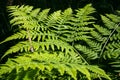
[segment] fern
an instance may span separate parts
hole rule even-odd
[[[64,79],[68,79],[68,78],[77,80],[77,76],[81,75],[80,74],[78,75],[79,72],[85,76],[89,80],[91,80],[91,71],[95,74],[99,74],[101,77],[104,76],[104,78],[110,79],[105,73],[105,72],[96,66],[83,65],[85,64],[81,62],[81,58],[77,55],[72,56],[66,55],[62,54],[64,53],[55,54],[57,53],[51,54],[47,52],[45,53],[39,53],[35,52],[31,54],[26,54],[22,56],[18,56],[17,58],[13,59],[9,59],[6,63],[6,64],[1,65],[0,71],[1,79],[5,79],[4,78],[9,80],[12,79],[12,80],[16,79],[20,79],[24,80],[28,79],[32,80],[43,79],[57,79],[59,80]],[[24,72],[24,75],[21,75],[22,72]]]
[[[56,50],[58,50],[54,48],[57,47],[59,51],[59,47],[60,48],[62,49],[60,50],[66,53],[75,53],[74,51],[76,43],[76,42],[80,41],[81,42],[80,45],[81,45],[84,43],[88,45],[92,45],[86,41],[92,38],[89,34],[95,30],[91,27],[87,27],[90,25],[93,23],[94,23],[95,18],[92,16],[89,15],[94,12],[95,12],[95,9],[91,7],[91,4],[89,4],[82,9],[76,10],[76,15],[73,15],[72,12],[73,12],[72,9],[69,8],[64,11],[65,12],[57,11],[55,12],[49,15],[48,16],[49,10],[50,9],[48,9],[41,11],[39,10],[41,9],[33,9],[33,7],[29,6],[11,6],[7,9],[11,12],[10,15],[12,18],[12,20],[10,21],[13,27],[13,28],[17,26],[17,27],[19,31],[6,39],[2,42],[0,43],[3,43],[11,40],[18,39],[28,40],[28,42],[30,47],[24,47],[24,45],[23,43],[23,47],[11,47],[4,56],[5,56],[14,52],[16,53],[18,51],[32,51],[30,52],[36,51],[39,49]],[[33,42],[38,43],[40,42],[41,43],[37,45],[37,47],[32,44]],[[92,59],[92,56],[97,55],[95,50],[95,53],[92,53],[91,56]],[[90,47],[88,50],[88,51],[92,51]],[[83,51],[77,48],[75,48],[79,50],[77,51]],[[60,45],[62,44],[68,44],[66,45]],[[14,50],[16,49],[14,48],[20,48],[18,49]],[[90,56],[88,53],[89,57],[90,57]],[[54,40],[55,42],[52,41]],[[17,45],[20,43],[16,44]],[[96,47],[91,47],[94,48]],[[95,59],[98,57],[94,58]],[[85,52],[84,54],[86,54]],[[65,48],[62,48],[63,47]],[[48,49],[49,48],[51,49]]]
[[[88,40],[92,41],[92,40],[90,40],[94,38],[89,34],[91,33],[95,30],[93,29],[95,28],[91,27],[91,24],[93,24],[95,19],[91,14],[95,12],[95,9],[91,7],[91,4],[88,4],[88,5],[81,9],[76,10],[76,14],[74,15],[72,14],[72,10],[69,8],[63,12],[59,11],[55,12],[54,13],[50,15],[48,19],[51,19],[47,22],[46,20],[46,24],[53,33],[57,34],[60,39],[69,43],[72,44],[73,47],[78,51],[80,51],[88,57],[88,55],[90,59],[94,59],[98,58],[98,50],[100,50],[101,46],[100,44],[99,47],[97,43],[94,43],[94,45],[92,45],[89,43],[88,44]],[[82,51],[85,51],[85,48],[79,49],[81,48],[75,48],[76,44],[78,44],[82,46],[83,44],[90,45],[91,45],[89,49],[88,47],[88,49],[86,53]],[[90,54],[92,55],[86,54],[92,51],[92,49],[91,49],[92,47],[95,51],[92,52],[95,52]],[[97,46],[98,46],[99,49],[96,50]],[[93,56],[96,55],[96,57]],[[90,42],[92,43],[94,42]],[[78,43],[79,42],[81,43]],[[94,46],[96,47],[93,47]]]
[[[47,26],[49,25],[47,23],[46,25],[46,20],[49,24],[53,24],[48,21],[53,20],[55,20],[52,18],[54,17],[48,17],[48,14],[49,9],[44,10],[41,12],[40,13],[40,9],[34,9],[33,11],[33,7],[29,6],[24,6],[24,5],[22,6],[11,6],[9,7],[9,11],[13,13],[10,13],[10,16],[14,18],[10,21],[13,27],[15,26],[19,26],[17,27],[21,30],[19,32],[15,33],[11,36],[6,39],[2,42],[0,43],[3,43],[11,40],[18,39],[29,40],[25,42],[21,42],[10,48],[11,49],[7,51],[3,57],[9,54],[18,52],[19,51],[23,52],[23,51],[27,52],[31,50],[33,53],[34,49],[36,52],[37,50],[42,48],[42,50],[47,49],[45,50],[52,49],[53,51],[56,50],[55,47],[59,48],[57,49],[61,48],[61,52],[62,51],[66,53],[68,53],[72,51],[73,54],[74,52],[72,48],[72,46],[71,46],[63,41],[62,41],[58,39],[58,35],[57,35],[49,30]],[[54,16],[56,15],[56,16],[59,15],[54,13],[51,15],[49,16],[53,16],[55,17],[54,18],[58,18]],[[60,44],[64,44],[64,46],[62,45]],[[19,11],[19,15],[18,13]],[[58,13],[57,11],[56,13]],[[47,20],[47,16],[48,18]],[[55,21],[51,21],[53,22]],[[32,51],[31,49],[32,47]],[[44,16],[41,16],[42,15]],[[41,18],[38,18],[39,17]]]
[[[119,69],[118,68],[114,68],[116,67],[112,65],[114,65],[114,63],[118,63],[115,61],[118,61],[120,56],[120,35],[119,37],[120,32],[119,29],[120,31],[120,26],[119,22],[120,18],[119,15],[115,14],[105,14],[107,15],[102,16],[104,15],[101,15],[102,20],[104,24],[105,25],[100,26],[102,25],[94,25],[95,31],[96,32],[91,32],[91,34],[94,38],[98,45],[99,43],[101,47],[102,48],[97,48],[101,50],[99,51],[100,59],[102,58],[110,62],[108,64],[112,67],[113,67],[114,71],[116,71],[115,69],[117,69],[119,73]],[[117,64],[115,64],[116,66],[118,65],[119,67],[119,63]]]
[[[111,23],[114,23],[110,26],[115,27],[112,30],[110,30],[111,32],[109,33],[108,39],[109,41],[107,41],[107,45],[105,47],[107,50],[106,50],[105,53],[106,51],[110,51],[111,52],[111,49],[114,49],[115,52],[118,49],[118,54],[119,54],[119,44],[120,44],[119,42],[119,31],[118,30],[119,30],[119,24],[118,23],[116,23],[116,21],[114,21],[114,19],[111,18],[111,20],[113,20],[113,21],[111,21]],[[104,16],[103,19],[104,21],[106,21],[106,18],[107,18],[107,20],[109,20],[110,23],[110,19]],[[107,27],[109,27],[109,25],[106,24]],[[109,53],[109,54],[113,54],[113,53]],[[112,15],[109,15],[108,17]],[[118,25],[115,25],[115,24],[118,24]],[[112,26],[112,25],[114,25],[114,26]],[[107,14],[108,15],[108,14]],[[119,19],[118,19],[119,20]],[[106,23],[106,22],[105,22]],[[107,22],[108,23],[108,22]],[[112,51],[113,52],[113,51]]]
[[[31,6],[24,6],[26,5],[18,6],[9,6],[8,9],[10,12],[11,21],[10,22],[12,26],[12,27],[16,29],[15,33],[9,37],[4,40],[1,44],[12,40],[21,40],[13,46],[8,50],[6,52],[2,58],[10,54],[17,53],[25,53],[25,54],[14,59],[11,59],[5,64],[10,67],[1,66],[1,70],[2,72],[1,74],[2,78],[4,77],[8,79],[18,79],[22,79],[20,76],[23,76],[23,79],[27,79],[31,74],[31,72],[33,72],[34,78],[29,78],[34,79],[73,79],[78,80],[76,79],[82,76],[84,76],[80,79],[84,78],[90,80],[96,77],[100,79],[101,79],[101,77],[111,80],[110,79],[105,73],[103,70],[95,66],[91,66],[87,61],[94,60],[99,58],[99,55],[106,40],[109,35],[99,30],[103,30],[106,31],[106,29],[108,33],[110,33],[107,27],[105,28],[104,28],[94,25],[94,28],[92,25],[95,21],[94,22],[95,18],[91,15],[95,12],[95,10],[90,3],[84,7],[84,8],[76,10],[76,14],[73,14],[73,12],[71,8],[66,9],[64,12],[60,11],[60,10],[53,13],[49,14],[49,9],[42,10],[38,9],[33,9],[33,7]],[[61,53],[63,54],[54,54],[54,53],[54,52]],[[48,53],[43,54],[44,51]],[[35,54],[35,52],[39,53],[41,54]],[[111,31],[114,28],[110,28]],[[32,51],[32,54],[28,54],[26,53],[31,53]],[[95,77],[91,75],[96,75]],[[49,54],[51,53],[49,52],[53,53],[53,54]],[[25,73],[25,75],[21,74]],[[99,32],[96,31],[98,30]]]

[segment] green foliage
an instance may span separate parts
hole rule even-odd
[[[107,51],[111,50],[108,45],[111,45],[112,42],[106,45],[109,35],[111,40],[116,39],[116,34],[114,38],[111,38],[111,31],[118,30],[111,26],[107,23],[105,21],[111,22],[109,23],[112,25],[116,24],[106,17],[102,15],[102,17],[106,27],[104,28],[105,27],[99,25],[95,25],[95,19],[92,14],[96,11],[95,10],[91,5],[90,3],[83,8],[76,10],[76,12],[74,15],[71,8],[69,8],[62,12],[60,10],[50,14],[48,9],[43,10],[37,9],[33,9],[33,7],[31,6],[24,6],[26,5],[18,6],[9,6],[8,9],[10,13],[11,22],[10,20],[11,26],[15,29],[14,34],[4,40],[1,44],[12,40],[19,40],[19,42],[17,43],[8,50],[6,52],[3,56],[2,59],[6,56],[11,54],[16,53],[22,54],[22,56],[18,56],[18,57],[14,59],[10,59],[4,64],[0,66],[0,70],[2,73],[0,74],[2,79],[6,78],[10,80],[13,78],[14,79],[19,79],[23,78],[24,80],[29,79],[73,79],[77,80],[79,78],[84,78],[90,80],[96,78],[102,79],[101,77],[105,78],[110,80],[110,78],[106,75],[104,71],[96,66],[89,65],[90,60],[95,60],[100,58],[105,55],[106,58],[106,53],[109,54]],[[35,77],[30,77],[32,75]],[[27,53],[32,53],[30,54]],[[22,77],[19,76],[24,76]]]
[[[16,27],[17,26],[19,31],[16,32],[18,33],[15,33],[2,42],[2,43],[5,42],[16,39],[22,39],[27,41],[22,41],[18,43],[14,46],[13,46],[7,51],[3,57],[9,54],[18,52],[19,51],[24,52],[22,51],[29,52],[31,49],[32,46],[34,49],[34,51],[37,51],[41,49],[43,50],[47,49],[45,50],[53,50],[53,51],[61,49],[60,50],[66,53],[74,53],[74,50],[73,52],[72,46],[71,46],[65,42],[60,40],[59,38],[58,40],[58,35],[56,35],[56,34],[49,30],[48,25],[49,24],[53,24],[51,23],[50,22],[50,20],[54,20],[53,17],[52,17],[47,21],[47,20],[49,9],[44,10],[41,12],[40,13],[40,9],[34,9],[33,11],[33,7],[29,6],[20,6],[22,7],[16,6],[13,6],[9,7],[10,12],[13,12],[9,15],[14,18],[10,21],[13,27]],[[54,15],[53,16],[55,17],[56,14],[53,14],[51,15],[50,16]],[[48,24],[46,24],[47,22],[48,22]],[[63,43],[64,45],[64,46],[62,45]],[[53,22],[55,21],[51,21]]]
[[[120,62],[120,25],[119,20],[120,22],[120,17],[117,13],[116,15],[114,14],[106,14],[106,16],[101,16],[104,23],[105,24],[106,32],[109,32],[105,35],[107,35],[107,37],[105,41],[103,46],[103,50],[101,51],[101,55],[102,55],[104,59],[109,60],[110,60],[109,63],[109,64],[113,69],[116,73],[117,71],[119,75],[120,71],[120,68],[119,70],[120,65],[119,60]]]
[[[113,69],[111,70],[112,69],[110,69],[113,73],[113,71],[112,71],[113,70],[119,74],[120,72],[119,65],[120,65],[119,61],[120,61],[119,57],[120,59],[120,22],[119,24],[120,18],[119,13],[117,14],[111,14],[101,15],[102,20],[104,24],[105,25],[95,25],[94,23],[93,27],[94,25],[94,30],[95,31],[91,32],[92,37],[93,35],[94,40],[94,41],[93,44],[91,44],[94,48],[94,42],[98,42],[95,45],[97,46],[98,44],[98,47],[96,49],[98,50],[100,59],[101,62],[108,61],[108,66],[112,68]],[[91,41],[88,42],[92,42],[93,40]]]
[[[5,63],[7,64],[0,65],[1,69],[0,70],[1,79],[14,80],[30,80],[53,79],[61,80],[66,79],[72,79],[77,80],[78,78],[76,77],[80,77],[80,74],[83,74],[83,76],[87,76],[85,77],[89,80],[91,80],[91,73],[93,73],[100,76],[100,77],[104,77],[110,79],[105,73],[104,71],[96,66],[85,65],[82,61],[81,63],[81,58],[77,55],[72,56],[66,55],[63,54],[65,53],[58,53],[60,54],[55,53],[51,53],[53,54],[47,52],[41,53],[33,52],[35,53],[30,54],[26,54],[21,56],[17,56],[17,58],[11,59],[7,59],[9,60]]]
[[[10,15],[13,19],[10,21],[13,27],[17,27],[18,29],[17,33],[15,33],[1,43],[16,39],[20,39],[27,40],[26,42],[21,42],[10,48],[11,49],[7,51],[3,57],[14,52],[16,53],[16,52],[25,50],[26,51],[30,51],[31,49],[31,47],[33,47],[35,51],[36,51],[42,48],[44,51],[44,49],[55,50],[59,50],[61,47],[61,51],[68,53],[74,53],[74,49],[75,51],[76,49],[86,55],[86,58],[95,59],[99,56],[98,55],[96,49],[96,43],[93,43],[95,44],[89,47],[92,47],[86,50],[85,48],[79,49],[81,48],[76,48],[76,43],[78,46],[78,42],[80,42],[79,45],[84,46],[83,43],[89,45],[91,45],[91,43],[87,43],[89,39],[93,38],[89,35],[93,29],[94,28],[89,27],[94,21],[92,20],[95,20],[93,16],[89,15],[94,12],[95,12],[94,8],[91,7],[91,3],[83,8],[78,10],[76,10],[76,15],[72,14],[72,9],[69,8],[64,11],[65,12],[57,11],[55,12],[49,15],[48,16],[49,10],[50,9],[48,9],[41,11],[39,10],[41,9],[34,9],[33,11],[33,7],[29,6],[11,6],[7,9],[11,12]],[[39,46],[36,47],[36,45],[34,46],[33,42],[37,43],[40,42]],[[93,51],[89,56],[89,54],[93,49],[96,51]],[[54,48],[57,47],[58,49]],[[56,41],[53,41],[54,40]],[[65,45],[62,45],[63,44]]]

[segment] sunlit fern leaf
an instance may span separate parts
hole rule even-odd
[[[54,26],[57,21],[57,19],[58,21],[61,16],[61,11],[57,11],[48,16],[46,24],[48,27]]]
[[[23,39],[27,36],[27,32],[24,30],[20,30],[22,31],[15,33],[17,34],[12,35],[4,40],[4,41],[1,42],[1,44],[5,42],[17,39]]]
[[[35,51],[38,51],[39,49],[44,50],[49,50],[56,51],[56,49],[66,53],[67,54],[73,55],[69,53],[71,53],[75,54],[73,47],[66,43],[62,41],[58,40],[47,40],[44,42],[36,42],[32,41],[31,45],[29,41],[23,41],[22,43],[22,41],[13,46],[5,53],[3,57],[4,57],[9,54],[15,53],[20,51],[21,52],[25,52],[23,51],[28,52],[32,49],[30,48],[33,47]]]
[[[59,37],[55,35],[55,34],[48,31],[43,33],[43,32],[40,31],[30,30],[29,33],[30,34],[28,37],[28,35],[27,31],[23,30],[20,30],[20,31],[14,34],[7,38],[2,42],[0,44],[4,43],[5,42],[17,39],[26,39],[26,41],[29,37],[29,36],[31,37],[32,41],[33,40],[37,39],[38,43],[42,38],[42,41],[45,41],[45,39],[53,39],[54,40],[58,38]]]
[[[85,6],[85,7],[78,10],[76,10],[76,14],[75,15],[71,13],[73,12],[71,8],[66,9],[64,12],[60,11],[60,10],[50,14],[51,15],[48,15],[49,11],[49,9],[48,9],[41,11],[39,10],[41,9],[33,9],[33,7],[29,6],[24,6],[26,5],[20,6],[14,6],[8,7],[9,9],[10,12],[11,10],[10,16],[14,17],[13,18],[11,21],[11,23],[14,27],[16,24],[19,28],[27,30],[25,31],[27,32],[23,34],[24,36],[23,38],[22,36],[22,35],[18,37],[14,37],[20,34],[19,33],[12,36],[11,39],[9,36],[8,40],[6,38],[6,41],[8,41],[13,39],[20,39],[22,38],[29,39],[33,40],[31,41],[42,42],[39,44],[43,45],[41,47],[43,50],[51,48],[53,50],[55,50],[55,46],[57,46],[58,49],[61,48],[61,51],[67,53],[68,53],[71,51],[73,52],[72,48],[58,46],[58,45],[59,39],[61,39],[60,43],[63,39],[63,43],[64,45],[64,41],[68,42],[81,41],[86,41],[86,39],[91,39],[92,37],[88,34],[94,30],[93,28],[88,26],[94,22],[93,20],[96,20],[90,15],[96,11],[94,10],[96,9],[92,8],[91,4],[89,4]],[[45,41],[46,39],[50,39],[53,43],[54,44],[49,43],[49,41]],[[39,46],[34,46],[36,51],[37,50],[38,50],[40,46],[38,43]],[[55,43],[54,40],[58,42]],[[74,45],[69,45],[70,47]],[[41,44],[45,43],[44,44],[44,45]],[[67,44],[66,46],[68,46]]]
[[[37,17],[38,13],[39,15],[40,9],[39,8],[37,9],[35,9],[30,12],[30,15],[33,17]]]
[[[28,52],[29,52],[31,47],[30,48],[30,44],[29,41],[22,41],[20,42],[15,45],[11,47],[10,46],[10,50],[9,48],[2,57],[3,58],[7,55],[21,51],[19,52],[25,52],[23,51]]]
[[[46,80],[47,79],[55,79],[60,80],[62,76],[62,79],[65,79],[66,76],[64,75],[70,76],[70,79],[74,79],[77,80],[77,76],[78,72],[80,72],[86,76],[88,80],[91,80],[91,74],[90,70],[91,71],[95,74],[97,74],[100,76],[98,77],[103,77],[107,79],[111,80],[105,73],[104,71],[97,67],[90,65],[92,66],[86,65],[83,64],[85,63],[81,63],[81,60],[78,55],[74,55],[73,57],[69,55],[65,55],[62,53],[58,54],[54,53],[53,54],[47,53],[41,53],[39,54],[36,52],[31,54],[27,54],[17,57],[18,58],[9,59],[5,64],[1,65],[0,66],[0,73],[1,71],[0,75],[1,77],[5,77],[5,79],[9,79],[13,78],[13,80],[16,79],[24,78],[29,79],[34,79],[32,78],[39,79],[37,78],[42,79],[44,76]],[[30,75],[29,71],[34,71],[34,73],[31,73]],[[99,70],[97,73],[96,70]],[[24,75],[21,74],[24,72]],[[53,76],[57,76],[58,77],[55,77]],[[42,76],[40,77],[37,76]],[[80,73],[79,75],[81,75]],[[50,76],[51,74],[52,76]],[[30,77],[31,76],[33,77]]]
[[[45,30],[43,28],[45,27],[40,26],[39,22],[40,23],[39,21],[38,23],[39,19],[44,20],[46,18],[45,15],[46,17],[49,10],[45,10],[41,12],[40,13],[40,9],[35,9],[33,10],[31,6],[22,6],[22,9],[21,7],[19,8],[20,7],[11,6],[7,8],[12,12],[10,15],[11,16],[15,17],[10,21],[13,27],[15,25],[20,25],[21,28],[28,28],[26,29],[31,28],[31,29],[35,28],[36,31],[36,29],[39,30],[40,29]],[[40,17],[41,14],[44,14],[44,16]],[[27,7],[27,11],[24,10],[24,7],[26,9]],[[14,10],[18,9],[17,10],[17,11]],[[38,18],[39,15],[40,18]]]
[[[39,20],[38,21],[44,22],[44,21],[47,17],[50,10],[51,9],[45,9],[43,10],[41,11],[43,12],[39,12],[39,14],[35,17]]]
[[[91,69],[91,71],[104,76],[105,78],[110,79],[109,76],[106,75],[102,69],[100,69],[96,66],[90,66],[92,67],[88,66],[87,67],[90,71]]]
[[[4,55],[3,57],[10,54],[15,53],[25,53],[25,55],[21,56],[19,56],[16,58],[8,60],[9,61],[5,64],[9,67],[4,66],[4,65],[0,67],[0,72],[1,70],[0,76],[6,76],[4,77],[11,80],[16,79],[30,79],[34,80],[47,79],[56,79],[58,80],[73,79],[77,80],[77,76],[79,75],[83,76],[89,80],[91,80],[91,72],[97,74],[95,75],[99,75],[98,78],[102,77],[106,78],[110,80],[110,78],[106,75],[104,71],[103,71],[97,67],[92,67],[87,64],[86,65],[87,60],[93,60],[98,58],[98,54],[100,51],[101,47],[102,46],[98,44],[101,42],[104,44],[101,39],[100,41],[95,41],[93,37],[97,35],[91,36],[92,31],[93,33],[98,30],[100,35],[103,36],[100,31],[99,29],[101,29],[105,31],[106,29],[94,27],[92,27],[92,25],[95,21],[94,22],[95,18],[91,15],[95,12],[95,10],[90,3],[84,7],[77,10],[75,14],[71,13],[73,12],[71,8],[69,8],[62,12],[61,10],[57,11],[53,13],[49,13],[49,9],[44,10],[40,11],[40,9],[35,9],[34,10],[32,6],[24,6],[26,5],[18,6],[14,6],[8,7],[10,12],[11,20],[11,25],[14,27],[12,28],[17,27],[17,28],[19,32],[13,33],[13,35],[9,37],[4,41],[2,42],[6,42],[15,39],[20,39],[21,41],[15,45],[10,48]],[[30,51],[31,47],[35,50],[34,51]],[[29,70],[30,71],[35,73],[34,74],[30,74]],[[90,42],[85,42],[89,39]],[[96,70],[100,71],[101,72],[96,72]],[[28,77],[32,75],[32,78]],[[32,53],[33,54],[28,54],[28,53]],[[14,75],[18,75],[17,77]],[[51,52],[52,54],[48,53]],[[56,52],[57,54],[53,53]],[[23,41],[26,40],[28,41]],[[42,53],[45,52],[47,53]],[[90,67],[92,68],[87,68]],[[5,73],[6,75],[3,74]]]
[[[66,53],[67,54],[73,55],[69,53],[71,53],[75,54],[73,47],[66,43],[60,40],[47,40],[44,42],[33,42],[32,44],[35,49],[36,50],[40,49],[45,50],[50,50],[57,51],[58,49],[59,52],[59,50]],[[64,45],[64,46],[63,47],[63,45]],[[56,49],[57,49],[57,50],[56,50]]]

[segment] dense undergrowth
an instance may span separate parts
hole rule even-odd
[[[39,80],[43,79],[55,80],[53,79],[60,80],[65,80],[65,79],[69,80],[73,79],[78,80],[78,79],[83,80],[106,79],[113,80],[119,78],[120,71],[119,66],[120,68],[120,27],[119,23],[120,19],[120,11],[116,11],[116,14],[112,14],[100,15],[102,20],[102,24],[98,24],[96,23],[96,19],[93,15],[96,13],[94,8],[93,8],[91,4],[89,4],[85,6],[85,7],[77,9],[73,14],[73,9],[69,8],[63,11],[59,10],[52,13],[49,13],[50,9],[39,10],[41,9],[39,8],[35,9],[33,8],[35,7],[26,5],[18,6],[9,6],[8,9],[10,18],[10,22],[12,26],[13,30],[13,34],[0,43],[0,44],[11,42],[16,42],[15,45],[11,46],[3,55],[1,59],[3,59],[6,57],[10,58],[5,62],[7,63],[3,64],[0,64],[0,79],[4,80],[8,79],[9,80]],[[12,58],[8,57],[13,54]],[[113,77],[114,74],[117,77]]]

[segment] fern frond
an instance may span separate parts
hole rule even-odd
[[[61,10],[57,11],[48,16],[47,21],[46,23],[47,27],[51,27],[54,26],[57,21],[57,19],[58,21],[61,16],[61,11],[59,11]]]
[[[46,28],[44,27],[43,26],[44,23],[42,22],[45,22],[41,20],[45,20],[48,14],[49,10],[49,9],[44,10],[40,12],[40,9],[34,9],[33,11],[33,7],[29,6],[24,6],[24,5],[20,7],[16,6],[18,7],[14,6],[12,6],[8,7],[9,11],[13,13],[10,14],[11,17],[15,17],[9,22],[13,25],[12,26],[18,25],[16,26],[20,25],[19,28],[31,29],[40,30],[40,29],[43,30]],[[41,22],[42,24],[40,24]]]
[[[73,47],[68,44],[65,42],[58,40],[47,40],[44,42],[38,42],[40,43],[36,42],[33,42],[32,44],[35,49],[36,50],[40,49],[39,48],[43,50],[47,50],[59,51],[59,50],[66,53],[67,54],[73,55],[69,53],[71,53],[75,54]],[[63,47],[63,45],[64,45],[64,46]],[[56,50],[56,49],[57,49],[58,50]]]
[[[119,23],[120,17],[119,15],[111,14],[106,14],[107,17],[112,21],[116,23]]]
[[[13,78],[13,80],[16,79],[24,78],[23,79],[26,77],[28,79],[43,79],[41,78],[45,77],[45,79],[65,79],[65,76],[66,74],[71,77],[69,78],[72,79],[77,80],[77,76],[78,72],[80,72],[85,75],[88,79],[89,80],[91,80],[91,74],[90,70],[91,71],[96,74],[100,75],[102,78],[102,76],[107,79],[111,80],[105,73],[104,71],[99,68],[95,66],[92,66],[81,64],[81,61],[78,55],[71,56],[67,55],[65,55],[62,53],[58,54],[42,53],[39,54],[35,52],[36,53],[30,54],[28,56],[28,54],[21,56],[18,57],[14,59],[10,59],[5,63],[7,64],[1,65],[0,66],[0,76],[4,77],[5,75],[5,79],[9,79]],[[21,71],[26,73],[23,74],[26,76],[22,76],[20,75]],[[29,74],[29,71],[34,71],[34,73]],[[32,75],[32,77],[28,77],[30,76]],[[55,72],[56,70],[57,74]],[[66,80],[68,78],[67,76]],[[98,70],[97,72],[95,71]],[[57,77],[54,77],[55,76]]]
[[[91,4],[86,5],[84,8],[75,11],[77,11],[77,14],[75,16],[76,18],[72,20],[76,23],[74,23],[74,26],[85,26],[89,24],[94,23],[93,21],[90,21],[90,20],[94,20],[95,18],[93,16],[90,16],[90,14],[94,13],[95,12],[95,9],[91,7]],[[77,18],[77,19],[76,19]],[[76,24],[77,23],[77,24]]]
[[[93,32],[90,32],[91,36],[96,40],[99,42],[102,42],[103,40],[103,42],[107,39],[104,37],[99,33],[95,31],[91,31]]]
[[[119,31],[118,30],[119,29],[119,24],[118,25],[116,25],[119,20],[119,17],[118,18],[116,17],[117,15],[111,15],[111,14],[107,14],[107,17],[104,16],[102,16],[102,18],[107,28],[108,27],[109,29],[107,29],[111,31],[108,37],[108,39],[107,39],[107,45],[105,47],[107,51],[105,51],[105,53],[108,51],[109,53],[106,54],[109,54],[108,56],[109,56],[110,59],[110,54],[112,59],[112,55],[114,51],[116,53],[117,50],[119,55],[119,54],[118,48],[119,49],[119,44],[120,44],[119,42]],[[114,20],[114,18],[117,18],[117,19]],[[109,24],[108,24],[108,21],[109,21]],[[110,28],[110,27],[113,27],[113,28]],[[118,20],[118,21],[115,20]],[[109,39],[109,42],[108,42]],[[113,17],[115,17],[113,18]],[[110,26],[110,27],[109,27]],[[105,54],[104,55],[105,55]]]
[[[82,45],[75,45],[75,47],[79,51],[83,52],[83,54],[85,54],[83,55],[85,57],[89,60],[89,59],[95,59],[98,58],[98,53],[94,51],[92,49],[89,49],[88,47]],[[84,55],[85,55],[85,56]]]
[[[95,74],[98,78],[102,77],[110,80],[110,78],[106,75],[104,71],[99,68],[95,66],[87,65],[89,64],[83,63],[87,60],[94,60],[98,58],[99,58],[100,51],[104,54],[106,49],[106,53],[109,53],[107,52],[111,47],[111,43],[114,45],[112,45],[118,54],[119,50],[118,45],[112,41],[118,39],[119,39],[118,31],[116,31],[113,26],[109,28],[109,27],[112,23],[112,25],[117,24],[113,22],[108,17],[104,16],[102,16],[102,18],[104,22],[106,27],[96,25],[92,26],[92,23],[93,25],[95,19],[92,15],[95,11],[95,10],[90,3],[83,8],[76,10],[75,14],[71,13],[73,12],[71,8],[66,9],[63,13],[61,10],[60,10],[53,13],[49,14],[49,9],[44,10],[40,11],[40,9],[35,9],[34,10],[32,6],[14,6],[8,7],[10,12],[11,19],[10,23],[14,26],[18,27],[19,32],[15,33],[11,36],[4,40],[2,43],[5,42],[15,39],[21,39],[22,41],[13,46],[5,53],[3,57],[10,54],[15,53],[26,53],[23,55],[13,59],[9,59],[5,65],[0,66],[0,72],[1,70],[0,76],[3,78],[5,75],[5,78],[12,80],[17,79],[21,80],[24,79],[40,80],[41,79],[48,79],[53,80],[51,79],[64,80],[73,79],[77,80],[77,78],[82,76],[83,79],[86,79],[91,80],[92,76],[91,74]],[[116,34],[112,35],[111,35],[109,39],[108,39],[109,36],[114,29]],[[31,46],[34,50],[32,54],[27,53],[31,53],[30,48],[31,50]],[[109,26],[107,22],[111,22]],[[110,43],[108,43],[109,40],[110,38]],[[53,53],[56,52],[57,54]],[[23,41],[26,40],[28,41]],[[113,51],[115,54],[114,50]],[[80,56],[77,55],[79,54]],[[116,38],[117,35],[117,39]]]
[[[38,21],[39,22],[43,22],[47,19],[49,11],[51,10],[49,9],[45,9],[40,12],[39,13],[36,17]]]
[[[95,29],[97,29],[97,30],[100,34],[104,36],[104,35],[107,36],[105,35],[110,35],[111,32],[107,29],[102,27],[99,25],[94,25]]]
[[[103,45],[99,43],[88,39],[87,38],[86,42],[89,46],[90,48],[97,52],[101,51],[102,46]]]
[[[119,48],[120,44],[120,35],[119,37],[120,33],[119,35],[120,31],[120,22],[119,24],[120,20],[120,15],[118,14],[107,14],[104,16],[102,15],[101,17],[103,21],[104,25],[103,28],[108,29],[104,31],[105,30],[101,29],[108,34],[106,36],[102,34],[104,38],[105,36],[106,38],[106,40],[101,43],[103,43],[103,47],[100,54],[102,54],[102,56],[104,59],[110,61],[108,62],[109,66],[111,66],[113,73],[114,71],[119,73],[120,68],[119,70],[118,66],[119,68],[119,63],[117,65],[118,60],[119,61],[120,53],[119,55],[120,51],[120,46]]]
[[[32,41],[31,45],[29,41],[22,41],[13,46],[7,51],[6,52],[3,56],[2,58],[3,58],[7,55],[18,52],[20,51],[21,52],[25,52],[23,51],[28,52],[29,52],[32,46],[36,52],[37,51],[42,50],[40,51],[45,50],[59,51],[66,52],[64,53],[72,55],[75,54],[73,47],[65,42],[58,40],[53,40],[55,39],[51,40],[47,40],[44,42],[38,42]],[[71,53],[73,53],[73,54],[69,54]]]
[[[111,62],[109,63],[114,70],[115,72],[120,73],[120,68],[119,70],[120,66],[120,60],[115,60],[117,61]]]
[[[111,38],[110,36],[110,41],[111,41],[115,40],[119,42],[120,38],[120,33],[116,34],[113,34]]]
[[[104,56],[103,54],[104,59],[111,59],[109,60],[113,59],[117,59],[118,58],[120,54],[118,53],[120,53],[120,49],[117,49],[111,48],[104,52]]]
[[[15,45],[11,47],[10,46],[10,50],[9,48],[2,57],[3,58],[7,55],[14,53],[16,53],[20,51],[21,52],[25,52],[23,51],[28,52],[29,52],[31,47],[29,41],[22,41],[20,42]]]
[[[101,17],[104,23],[108,29],[114,29],[114,28],[116,24],[113,22],[108,18],[102,15],[101,16]]]

